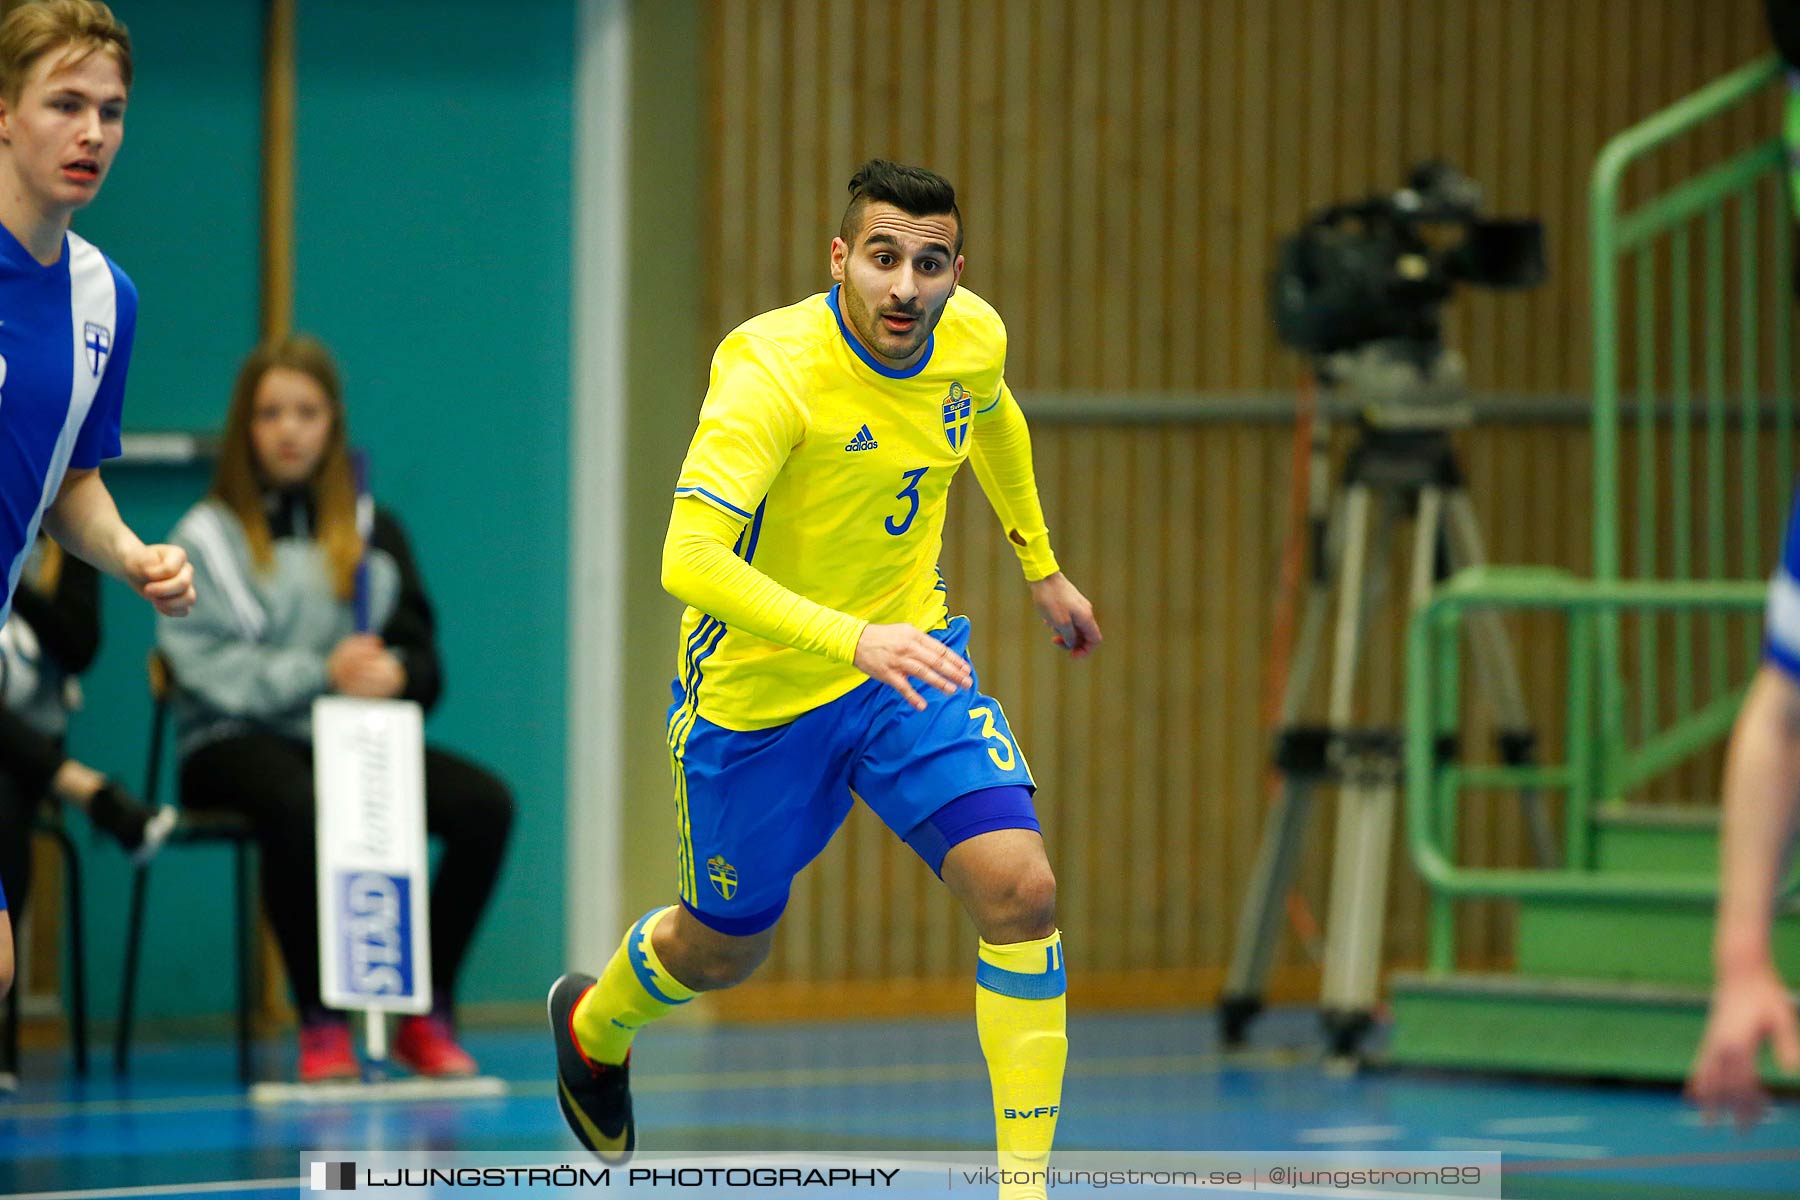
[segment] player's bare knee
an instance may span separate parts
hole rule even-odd
[[[1014,890],[1014,920],[1030,930],[1027,940],[1050,936],[1056,926],[1056,880],[1047,862],[1039,861],[1028,866],[1021,871]]]
[[[721,990],[736,986],[751,977],[766,959],[769,952],[769,945],[760,938],[746,938],[713,945],[705,954],[697,956],[693,966],[698,978],[692,981],[684,980],[691,988],[700,991]]]
[[[772,945],[773,929],[747,936],[731,936],[710,928],[679,908],[657,931],[658,941],[657,949],[667,967],[682,984],[696,991],[714,991],[732,987],[748,979],[767,957]],[[667,944],[661,940],[667,928]]]
[[[975,916],[982,937],[997,945],[1048,937],[1056,928],[1056,880],[1047,862],[1039,860],[1022,863],[991,881],[993,885]]]

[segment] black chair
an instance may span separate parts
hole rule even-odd
[[[189,846],[229,846],[234,857],[238,1075],[243,1084],[254,1082],[252,1012],[257,992],[258,950],[256,939],[257,893],[254,862],[255,839],[249,822],[232,814],[184,813],[158,856]],[[128,1073],[136,986],[147,894],[149,863],[135,868],[131,898],[115,1048],[115,1072]],[[153,809],[157,804],[170,701],[178,685],[166,657],[153,649],[147,662],[153,711],[143,800]]]
[[[69,936],[70,972],[70,1033],[76,1076],[86,1076],[88,1064],[86,981],[81,877],[79,859],[72,840],[62,821],[62,808],[59,802],[34,823],[33,832],[48,838],[57,846],[62,857],[66,899],[66,922]],[[0,1052],[4,1060],[0,1070],[16,1074],[19,1057],[19,989],[15,987],[8,992],[5,1002],[6,1031],[3,1048]]]

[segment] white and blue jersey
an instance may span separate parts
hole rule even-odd
[[[9,615],[12,596],[48,504],[57,496],[68,468],[90,469],[119,454],[122,402],[137,314],[137,291],[127,276],[94,246],[73,233],[65,235],[63,255],[48,268],[35,260],[6,228],[0,227],[0,561],[6,572],[4,602],[0,604],[0,623]]]
[[[1771,581],[1765,623],[1765,658],[1800,683],[1800,488],[1797,488],[1783,540],[1780,562]]]

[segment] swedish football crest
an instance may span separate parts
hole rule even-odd
[[[87,352],[87,357],[93,376],[97,378],[101,373],[106,359],[110,352],[112,339],[110,328],[90,321],[85,323],[83,339]]]
[[[958,382],[952,382],[943,405],[943,419],[945,434],[950,448],[954,451],[961,450],[968,439],[972,414],[972,395]]]
[[[736,869],[719,855],[714,855],[708,859],[707,864],[709,878],[716,891],[726,900],[730,900],[734,895],[738,885],[738,875]]]

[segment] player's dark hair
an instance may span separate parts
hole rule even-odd
[[[946,178],[927,169],[876,158],[863,163],[849,181],[850,200],[841,222],[840,237],[852,247],[861,228],[863,211],[871,201],[887,203],[912,216],[918,217],[950,214],[956,221],[956,239],[953,252],[960,255],[963,242],[963,217],[957,205],[954,187]]]

